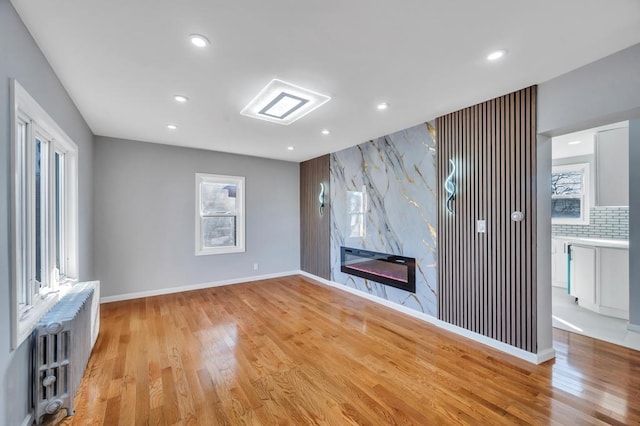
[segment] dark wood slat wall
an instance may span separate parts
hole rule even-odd
[[[536,162],[536,87],[532,86],[505,96],[452,113],[437,119],[438,149],[438,226],[439,316],[442,320],[531,352],[537,352],[536,289]],[[452,205],[455,213],[451,214],[445,208],[447,196],[443,183],[450,172],[449,158],[457,163],[456,183],[457,193]],[[522,211],[525,219],[519,223],[511,220],[510,216],[513,211]],[[486,220],[486,233],[477,233],[477,220]]]
[[[318,277],[330,279],[330,188],[329,184],[330,168],[330,155],[325,155],[300,163],[300,196],[301,250],[301,269]],[[321,217],[319,210],[319,198],[321,181],[325,187],[325,203],[324,212]]]

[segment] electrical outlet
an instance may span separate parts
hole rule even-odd
[[[478,220],[477,223],[477,232],[480,233],[486,233],[486,221],[484,220]]]
[[[259,263],[254,263],[253,268],[254,270],[258,270],[259,265],[257,264]]]

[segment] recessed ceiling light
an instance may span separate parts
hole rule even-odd
[[[324,135],[328,135],[332,132],[331,131],[327,129],[324,129],[320,132]]]
[[[504,56],[506,52],[505,50],[498,50],[491,53],[487,56],[487,60],[492,61],[498,60]]]
[[[582,143],[580,140],[578,140],[574,141],[568,142],[569,145],[576,145]]]
[[[389,105],[387,102],[382,102],[377,105],[377,109],[380,110],[384,110],[388,109]]]
[[[286,148],[291,151],[295,149],[294,148],[293,146],[290,146]]]
[[[189,37],[190,42],[195,46],[201,48],[208,46],[210,43],[208,39],[204,36],[199,34],[191,34]]]
[[[188,98],[186,96],[180,95],[175,95],[174,98],[177,102],[182,103],[184,103],[188,101]]]
[[[173,124],[169,124],[165,127],[167,127],[167,129],[172,130],[176,130],[177,128],[177,126]]]
[[[278,79],[272,79],[258,94],[241,112],[241,114],[250,117],[285,125],[290,124],[301,118],[330,100],[330,97],[292,84]]]

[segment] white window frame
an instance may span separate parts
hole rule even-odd
[[[590,209],[591,205],[590,196],[591,191],[590,168],[589,163],[579,163],[577,164],[573,164],[557,166],[552,167],[552,174],[567,172],[580,172],[582,176],[582,193],[579,195],[564,196],[552,195],[552,199],[560,199],[564,198],[575,199],[580,199],[580,206],[581,216],[578,218],[556,218],[552,217],[552,224],[588,225],[590,222]]]
[[[37,322],[57,301],[66,288],[77,281],[78,275],[78,150],[77,146],[46,112],[17,81],[11,80],[10,92],[11,102],[11,191],[12,198],[11,225],[12,259],[11,268],[12,348],[17,348],[29,336]],[[41,203],[42,231],[41,252],[41,283],[35,282],[35,199],[36,183],[34,166],[36,137],[41,141],[41,181],[44,188]],[[61,225],[61,241],[56,241],[56,224],[55,161],[55,152],[64,155],[63,179],[61,191],[62,204],[60,210],[65,212]],[[56,270],[56,252],[60,247],[64,250],[60,259],[63,275]],[[22,124],[26,132],[24,139],[20,137]]]
[[[196,173],[195,220],[195,256],[245,252],[245,178],[240,176],[233,176],[202,173]],[[236,197],[236,227],[235,246],[219,247],[212,248],[204,246],[201,233],[201,219],[203,216],[201,209],[202,204],[201,199],[202,194],[201,187],[202,183],[211,183],[232,184],[236,185],[237,190]]]
[[[362,185],[361,191],[347,191],[347,201],[349,204],[349,193],[360,194],[361,199],[360,210],[356,211],[351,211],[351,207],[347,205],[347,226],[348,228],[346,234],[348,239],[360,239],[365,238],[366,234],[366,213],[368,208],[367,204],[368,200],[367,197],[366,186]],[[352,221],[354,217],[359,218],[360,220],[360,226],[357,235],[354,235],[351,233]]]

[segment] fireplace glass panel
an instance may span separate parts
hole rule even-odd
[[[415,258],[346,247],[341,247],[341,272],[356,276],[405,290],[411,292],[415,292]]]
[[[374,259],[369,259],[355,256],[350,253],[345,253],[345,268],[352,269],[381,276],[387,278],[404,282],[408,282],[408,270],[406,264],[398,263],[392,263],[385,261]]]

